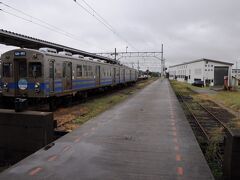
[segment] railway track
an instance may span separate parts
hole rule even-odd
[[[193,100],[191,96],[188,95],[190,94],[185,94],[180,92],[176,92],[179,100],[183,105],[185,109],[185,114],[187,111],[187,117],[193,130],[199,140],[199,135],[203,139],[205,140],[200,143],[210,146],[211,143],[215,143],[217,144],[217,148],[216,153],[214,158],[218,164],[222,167],[224,151],[224,138],[225,134],[228,130],[228,128],[225,123],[224,123],[217,117],[211,112],[205,106],[198,102]]]

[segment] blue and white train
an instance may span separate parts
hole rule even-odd
[[[2,83],[2,98],[10,98],[43,99],[47,99],[50,103],[54,99],[59,97],[74,96],[78,95],[88,90],[100,88],[108,86],[114,86],[120,84],[131,83],[137,81],[138,75],[138,71],[132,68],[123,65],[115,64],[111,64],[99,59],[93,59],[88,57],[84,57],[80,55],[73,55],[68,52],[57,52],[56,50],[48,48],[40,48],[39,50],[27,49],[18,49],[9,51],[1,55]]]

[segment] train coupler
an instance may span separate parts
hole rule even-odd
[[[14,103],[15,105],[15,112],[21,112],[27,109],[28,108],[28,104],[27,99],[20,98],[16,98]]]

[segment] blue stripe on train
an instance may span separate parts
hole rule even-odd
[[[73,80],[73,82],[89,82],[94,81],[95,83],[95,80],[93,79],[84,79],[80,80]]]
[[[89,88],[96,87],[95,81],[94,83],[85,84],[81,84],[73,85],[73,89],[75,90],[83,88]]]
[[[96,83],[95,80],[91,79],[87,79],[83,80],[73,80],[73,90],[75,90],[87,88],[92,88],[96,87]],[[55,82],[54,80],[55,89],[54,87],[54,92],[60,93],[58,92],[63,92],[63,88],[62,81],[60,80],[56,80]],[[48,92],[46,93],[50,92],[49,86],[49,82],[45,82],[47,83],[40,83],[40,89],[43,91]],[[100,84],[103,85],[111,85],[112,83],[112,78],[103,78],[100,80]],[[13,83],[13,82],[8,84],[9,89],[17,89],[18,87],[18,83]],[[34,90],[35,88],[35,83],[28,83],[28,89],[30,90]],[[77,83],[88,83],[86,84],[75,84]],[[118,81],[115,83],[119,83],[119,79]]]
[[[107,82],[102,82],[99,84],[104,85],[111,85],[112,83],[112,81],[105,81]]]
[[[18,83],[9,83],[8,86],[9,89],[18,89]],[[27,89],[30,90],[34,90],[35,88],[35,83],[28,83],[28,85]],[[40,88],[41,90],[45,90],[48,84],[49,83],[40,83]]]

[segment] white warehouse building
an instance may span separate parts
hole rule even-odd
[[[169,67],[169,78],[171,79],[175,79],[180,81],[184,81],[192,84],[196,81],[203,81],[204,85],[219,86],[225,85],[224,84],[224,77],[228,75],[228,84],[230,84],[231,75],[232,71],[232,63],[219,61],[217,60],[206,59],[202,58],[204,59],[200,59],[172,66]]]

